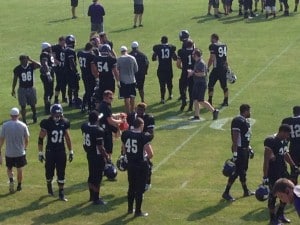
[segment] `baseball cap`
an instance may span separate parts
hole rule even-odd
[[[137,41],[133,41],[135,42],[132,42],[131,47],[134,48],[138,48],[139,46],[138,42]]]
[[[19,109],[15,107],[11,109],[10,114],[12,116],[18,116],[19,114]]]
[[[46,49],[52,47],[50,46],[52,45],[47,42],[43,42],[41,45],[42,50]]]
[[[127,51],[128,50],[126,46],[121,46],[120,51],[121,52]]]

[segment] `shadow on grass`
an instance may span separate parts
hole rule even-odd
[[[69,20],[73,20],[72,19],[71,17],[67,18],[66,18],[54,20],[48,21],[49,24],[56,23],[61,23]]]
[[[217,213],[226,207],[230,205],[231,205],[231,203],[227,201],[221,200],[215,205],[213,205],[200,210],[193,213],[188,216],[187,221],[193,221],[205,219],[205,218],[213,215]]]
[[[240,218],[243,220],[248,221],[262,222],[265,221],[266,223],[269,218],[268,216],[269,214],[269,210],[268,212],[267,206],[253,210],[249,212]]]

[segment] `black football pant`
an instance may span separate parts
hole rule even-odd
[[[173,83],[172,82],[173,76],[169,75],[171,74],[159,72],[158,76],[160,88],[161,99],[163,100],[165,99],[166,87],[166,85],[169,93],[169,96],[173,95],[172,94]]]
[[[67,81],[66,76],[63,71],[63,69],[56,69],[55,73],[56,75],[56,83],[55,90],[56,92],[60,92],[60,90],[62,94],[62,98],[65,99],[66,97],[66,91]]]
[[[83,81],[85,92],[83,96],[83,104],[81,105],[85,106],[87,105],[89,110],[91,110],[92,106],[92,98],[94,91],[95,86],[95,82],[94,79],[92,80],[88,78],[83,77]]]
[[[50,76],[52,77],[52,81],[49,81],[47,77],[45,75],[41,75],[40,77],[42,81],[44,89],[44,97],[43,95],[45,111],[46,113],[50,113],[51,98],[52,98],[54,91],[53,92],[54,86],[54,76]]]
[[[103,172],[105,164],[105,162],[102,156],[101,155],[89,154],[89,153],[87,154],[88,166],[89,174],[88,179],[88,183],[90,183],[99,188],[102,180]]]
[[[229,177],[229,182],[233,183],[236,179],[238,176],[240,180],[240,182],[245,183],[246,181],[246,173],[248,169],[249,157],[249,152],[248,148],[240,148],[239,146],[237,153],[237,159],[235,162],[236,167],[236,171],[233,175]]]
[[[143,199],[143,194],[145,190],[145,187],[148,175],[148,166],[147,162],[139,162],[141,163],[137,163],[133,164],[129,163],[127,171],[129,184],[128,193],[127,198],[128,196],[128,209],[130,212],[133,208],[134,200],[135,202],[135,213],[140,213]]]
[[[56,173],[57,179],[58,184],[62,184],[63,185],[65,181],[65,177],[66,159],[66,154],[64,150],[58,151],[46,150],[46,154],[45,155],[46,159],[45,164],[46,173],[45,173],[47,181],[52,181],[54,176],[55,169],[56,169]]]
[[[252,8],[253,2],[252,0],[244,0],[244,12],[247,12],[249,9],[251,13],[252,12]]]
[[[182,74],[179,80],[179,86],[180,96],[182,100],[182,104],[186,104],[186,98],[187,100],[186,92],[188,89],[189,97],[189,101],[190,105],[193,104],[192,94],[193,86],[193,77],[187,78],[187,74]]]

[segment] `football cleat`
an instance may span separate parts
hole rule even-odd
[[[117,167],[120,171],[125,171],[127,170],[128,162],[126,155],[120,155],[116,163]]]
[[[117,175],[117,170],[115,166],[111,163],[107,163],[104,168],[104,175],[110,180],[114,180]]]
[[[9,185],[9,191],[10,193],[14,193],[14,182],[10,182]]]
[[[258,201],[266,201],[269,197],[270,192],[269,187],[264,185],[260,185],[256,191],[255,192],[255,196]]]
[[[147,217],[149,214],[146,212],[138,212],[140,213],[136,213],[135,212],[134,217]]]
[[[228,82],[232,84],[236,82],[237,78],[237,77],[234,73],[229,67],[226,73],[226,77]]]
[[[231,201],[232,202],[236,200],[228,193],[224,192],[222,195],[222,198],[228,201]]]
[[[287,218],[287,217],[283,214],[278,216],[278,220],[282,222],[283,223],[291,223],[291,220]]]
[[[235,163],[230,159],[227,159],[224,164],[223,167],[223,168],[222,172],[225,177],[229,177],[233,175],[235,173],[236,167]]]

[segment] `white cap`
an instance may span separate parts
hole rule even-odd
[[[121,46],[120,51],[121,52],[127,51],[128,50],[126,46]]]
[[[137,41],[133,41],[135,42],[132,42],[131,47],[134,48],[138,48],[139,46],[138,42]]]
[[[18,116],[19,114],[19,109],[15,107],[11,109],[10,114],[12,116]]]
[[[52,47],[50,46],[52,45],[47,42],[43,42],[41,45],[42,50],[46,49]]]

